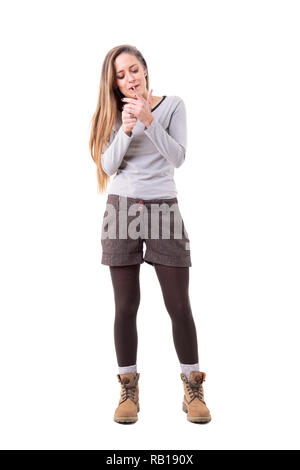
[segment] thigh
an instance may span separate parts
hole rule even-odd
[[[189,267],[182,267],[168,266],[160,264],[154,263],[155,270],[160,283],[165,304],[168,310],[177,310],[190,305],[189,298]]]
[[[115,266],[110,266],[110,271],[114,292],[115,301],[116,307],[123,308],[135,308],[139,305],[140,297],[140,281],[139,277],[140,271],[140,264],[133,264],[135,265]]]

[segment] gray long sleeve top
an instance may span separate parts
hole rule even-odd
[[[153,121],[147,129],[138,119],[130,137],[123,131],[121,114],[118,110],[118,119],[111,133],[109,141],[101,156],[102,167],[107,175],[115,175],[109,188],[108,194],[116,194],[128,197],[147,199],[173,198],[177,196],[177,191],[174,179],[174,168],[179,168],[185,160],[187,137],[186,112],[184,101],[179,96],[163,96],[162,100],[152,109]]]

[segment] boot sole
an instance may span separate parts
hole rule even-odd
[[[211,417],[191,417],[187,415],[187,420],[194,423],[205,424],[210,422],[211,421]],[[182,408],[185,413],[188,413],[188,410],[186,405],[183,401]]]
[[[137,417],[117,417],[119,418],[114,418],[114,421],[121,424],[131,423],[135,423],[138,419]]]

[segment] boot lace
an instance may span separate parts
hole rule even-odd
[[[190,382],[186,381],[186,387],[189,394],[190,399],[199,398],[204,404],[204,393],[203,389],[202,384],[199,379],[197,380],[196,378],[197,382],[197,383],[194,384]]]
[[[121,385],[121,397],[122,401],[124,401],[128,398],[131,398],[134,402],[136,387],[136,380],[130,385],[126,384],[128,383],[123,382]]]

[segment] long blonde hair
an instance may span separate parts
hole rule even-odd
[[[113,127],[116,123],[118,111],[122,112],[123,102],[120,100],[125,96],[116,85],[115,68],[114,63],[117,56],[123,52],[133,54],[147,70],[146,83],[147,90],[149,87],[149,76],[147,64],[142,54],[133,46],[127,44],[115,47],[108,52],[104,60],[102,67],[97,106],[92,119],[91,133],[89,143],[89,149],[92,157],[97,167],[97,171],[98,189],[100,193],[104,193],[107,188],[109,177],[104,171],[102,167],[101,158],[105,145],[109,142],[110,135]]]

